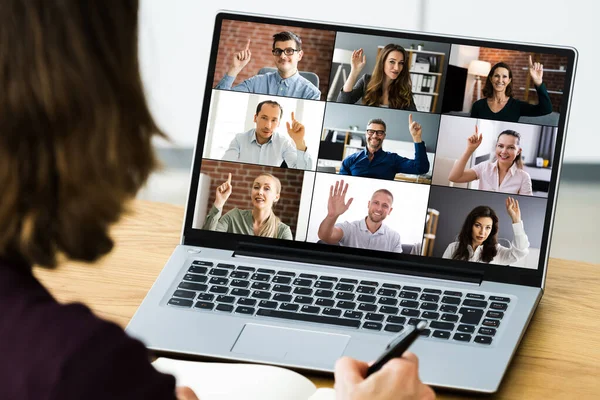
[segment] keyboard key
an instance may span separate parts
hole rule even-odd
[[[218,295],[216,299],[217,302],[226,303],[234,303],[235,301],[235,297],[231,296],[222,295]]]
[[[302,272],[299,276],[299,278],[304,278],[308,279],[317,280],[318,278],[318,276],[313,274],[303,273]]]
[[[292,292],[295,294],[307,296],[311,296],[313,293],[313,289],[312,289],[305,287],[295,287],[294,291]]]
[[[211,267],[215,264],[212,262],[206,261],[196,260],[192,262],[192,265],[206,266]]]
[[[490,296],[489,299],[491,301],[503,302],[508,303],[510,302],[510,298],[504,297],[494,296]]]
[[[475,331],[475,327],[471,325],[459,325],[457,329],[457,332],[469,333],[473,333]]]
[[[302,312],[314,314],[318,314],[320,310],[320,308],[315,306],[304,305],[303,307],[302,305],[301,312]]]
[[[382,285],[383,288],[387,288],[392,289],[399,290],[401,289],[401,285],[396,284],[384,283]]]
[[[436,312],[426,311],[421,315],[422,318],[430,320],[437,320],[439,317],[439,313]]]
[[[328,281],[337,282],[338,280],[338,278],[337,277],[327,276],[320,276],[319,280]]]
[[[395,315],[398,314],[399,309],[397,307],[387,306],[382,306],[379,308],[379,312],[387,314],[391,314]]]
[[[237,269],[238,270],[252,272],[256,271],[254,267],[242,266],[238,266]]]
[[[329,290],[317,289],[314,295],[317,297],[322,297],[329,298],[333,297],[334,293],[333,291]]]
[[[361,282],[360,280],[360,285],[369,286],[377,287],[378,285],[378,283],[374,281],[372,281],[362,280]]]
[[[398,302],[397,299],[389,297],[381,297],[378,302],[378,304],[393,306],[397,305]]]
[[[441,318],[442,321],[453,322],[457,322],[459,318],[458,315],[454,314],[443,314]]]
[[[195,298],[196,294],[195,292],[183,290],[176,290],[173,295],[173,296],[182,298],[191,299]]]
[[[315,305],[325,307],[333,307],[335,304],[334,300],[322,298],[318,298],[315,303]]]
[[[436,303],[438,302],[440,298],[438,295],[430,294],[423,293],[420,298],[421,301],[432,302]]]
[[[466,296],[466,298],[482,300],[485,300],[485,296],[481,294],[477,294],[469,293]]]
[[[363,317],[363,313],[359,311],[356,311],[348,310],[344,312],[344,317],[347,318],[356,319],[360,319]]]
[[[297,275],[293,272],[289,271],[279,271],[278,270],[277,275],[290,277],[294,277]]]
[[[446,322],[434,321],[432,321],[429,326],[431,327],[429,328],[436,329],[450,331],[454,330],[455,326],[455,324]]]
[[[232,311],[234,307],[230,304],[221,303],[217,305],[215,309],[219,311],[226,312],[230,312]]]
[[[206,291],[208,288],[208,286],[204,284],[189,282],[181,282],[178,286],[179,289],[193,290],[196,291]]]
[[[273,296],[272,300],[282,302],[291,302],[293,297],[291,295],[279,293],[277,293]]]
[[[286,276],[277,275],[272,279],[272,283],[274,283],[286,285],[291,284],[289,283],[293,280],[291,278]]]
[[[492,318],[501,319],[503,318],[504,314],[503,312],[495,311],[491,311],[491,310],[486,313],[486,317]]]
[[[438,289],[425,288],[424,290],[423,288],[423,293],[428,293],[432,294],[439,295],[443,292],[442,291]]]
[[[343,278],[338,281],[341,283],[356,284],[358,284],[358,280],[354,279]]]
[[[259,273],[269,274],[273,275],[275,274],[275,270],[262,268],[260,268],[256,271]]]
[[[292,289],[292,287],[287,285],[277,284],[276,283],[273,287],[272,291],[282,293],[290,293]]]
[[[431,333],[431,330],[429,329],[425,329],[423,330],[418,334],[421,336],[425,337],[429,337]]]
[[[385,328],[384,329],[385,331],[390,332],[396,333],[401,331],[405,328],[401,325],[393,324],[386,324]]]
[[[405,317],[389,315],[386,320],[388,323],[399,324],[403,325],[406,321],[406,319]]]
[[[298,295],[298,296],[295,297],[293,301],[294,303],[303,304],[312,304],[314,300],[312,297]]]
[[[234,271],[230,273],[229,277],[232,278],[240,279],[245,280],[250,276],[249,272],[246,272]]]
[[[264,282],[254,281],[251,287],[251,289],[258,290],[270,290],[271,286],[271,284]]]
[[[375,330],[379,331],[382,329],[382,325],[381,323],[366,321],[365,323],[364,321],[362,328],[371,330]]]
[[[191,307],[193,303],[192,300],[183,299],[177,298],[171,298],[168,302],[169,306],[170,305],[181,307]]]
[[[277,308],[278,304],[276,301],[262,300],[261,300],[258,305],[258,307],[265,308],[269,308],[273,309]]]
[[[490,304],[490,309],[495,310],[501,311],[505,311],[507,308],[507,303],[493,302]]]
[[[421,290],[421,288],[412,286],[404,286],[403,290],[404,289],[406,291],[420,292]]]
[[[212,293],[221,294],[225,294],[228,292],[228,288],[224,286],[211,286],[209,290]]]
[[[324,289],[328,290],[332,288],[334,283],[326,281],[320,281],[322,280],[318,281],[314,284],[314,288],[320,289]]]
[[[235,269],[235,265],[223,263],[216,264],[218,268],[231,269]]]
[[[444,290],[444,295],[450,296],[461,297],[462,297],[462,293],[460,292],[454,291],[450,291],[446,290],[445,292]]]
[[[309,279],[305,279],[297,278],[293,281],[293,285],[298,286],[306,287],[310,287],[313,285],[313,281]]]
[[[399,298],[414,300],[418,298],[418,294],[413,292],[403,291],[399,294]]]
[[[474,342],[481,344],[485,344],[488,345],[492,343],[492,337],[486,336],[476,336]]]
[[[271,279],[271,275],[267,274],[255,273],[251,275],[251,280],[255,281],[264,282],[269,282]]]
[[[408,320],[408,324],[414,326],[415,326],[420,322],[424,320],[416,318],[415,318],[411,318]]]
[[[350,301],[354,300],[355,296],[353,293],[345,292],[338,292],[335,298],[341,300],[346,300]]]
[[[375,321],[379,322],[383,321],[384,317],[384,315],[383,314],[367,313],[365,317],[366,320]]]
[[[188,272],[199,274],[206,274],[209,268],[201,266],[196,266],[192,265],[188,270]]]
[[[271,295],[271,293],[269,292],[256,290],[252,292],[252,297],[254,298],[267,300],[270,299]]]
[[[398,293],[396,290],[391,289],[381,288],[377,293],[379,296],[396,297]]]
[[[250,296],[250,290],[237,288],[234,288],[230,293],[230,294],[235,296],[246,297]]]
[[[449,331],[445,331],[437,330],[435,331],[434,331],[432,336],[437,338],[444,339],[449,339],[451,334]]]
[[[479,309],[470,308],[462,307],[459,312],[462,316],[460,322],[464,324],[478,325],[483,315],[483,310]]]
[[[246,280],[238,279],[232,279],[230,283],[230,286],[235,287],[245,288],[248,287],[250,282]]]
[[[358,308],[358,310],[369,312],[373,312],[377,310],[377,306],[375,304],[359,303]]]
[[[359,286],[358,287],[356,290],[357,293],[371,295],[375,293],[376,289],[375,287],[367,286],[361,286],[363,285]]]
[[[456,306],[452,305],[443,305],[440,307],[440,311],[446,313],[456,313],[458,309]]]
[[[213,294],[206,293],[202,293],[198,295],[197,300],[208,301],[213,301],[215,297],[215,295]]]
[[[194,307],[197,308],[207,310],[212,310],[214,307],[214,303],[210,302],[202,301],[197,301]]]
[[[485,301],[475,300],[465,299],[462,304],[463,306],[481,308],[487,308],[488,303]]]
[[[338,301],[336,307],[344,309],[349,309],[354,310],[356,307],[356,303],[347,301]]]
[[[500,324],[500,321],[498,320],[488,319],[484,319],[482,323],[482,325],[486,326],[487,327],[497,328]]]
[[[312,322],[357,328],[360,326],[360,320],[355,320],[331,317],[329,316],[300,313],[295,313],[278,310],[263,309],[259,309],[256,315],[300,321]]]
[[[243,298],[239,298],[237,302],[238,305],[250,306],[254,306],[257,302],[257,300],[255,299]]]
[[[355,288],[355,286],[351,284],[339,283],[335,286],[335,288],[336,290],[349,292],[353,292]]]
[[[255,308],[254,307],[242,306],[238,306],[235,310],[236,313],[251,315],[254,314],[255,310]]]
[[[322,312],[323,315],[334,316],[340,316],[342,311],[340,309],[330,308],[324,308]]]
[[[371,295],[362,294],[358,296],[357,301],[362,302],[369,303],[373,303],[376,301],[376,297]]]
[[[400,303],[400,306],[407,308],[418,308],[419,306],[419,302],[417,301],[406,300],[402,300]]]
[[[471,340],[471,336],[470,334],[462,333],[455,333],[453,339],[459,341],[468,342]]]
[[[405,308],[401,310],[401,315],[411,317],[417,317],[420,315],[420,311],[419,311],[415,309],[409,309]]]
[[[209,275],[214,276],[226,277],[229,273],[229,271],[225,269],[214,268],[209,271]]]
[[[442,303],[447,304],[456,305],[460,304],[461,300],[461,299],[456,297],[444,296],[441,301]]]
[[[215,285],[228,285],[229,281],[227,278],[219,277],[212,277],[209,282],[210,284]]]
[[[186,274],[183,279],[183,280],[188,281],[199,283],[204,283],[207,281],[207,277],[203,275],[187,274]]]
[[[438,307],[439,306],[435,303],[424,302],[423,304],[422,302],[420,308],[424,310],[433,311],[437,311]]]
[[[485,335],[494,336],[496,332],[496,329],[492,328],[489,328],[481,327],[478,332],[480,334]]]
[[[291,311],[295,311],[299,309],[299,305],[298,304],[290,303],[284,303],[280,305],[279,309],[282,310]]]

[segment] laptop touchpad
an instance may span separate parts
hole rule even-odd
[[[296,329],[254,324],[246,324],[240,334],[231,351],[240,354],[278,358],[288,361],[310,362],[312,364],[319,364],[332,365],[342,354],[351,336]]]

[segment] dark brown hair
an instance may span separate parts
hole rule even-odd
[[[283,42],[287,41],[292,40],[296,43],[296,50],[302,50],[302,42],[301,38],[297,35],[290,31],[283,31],[285,32],[280,32],[273,35],[273,44],[272,46],[274,50],[275,46],[275,42]]]
[[[499,227],[498,222],[498,218],[494,210],[487,206],[478,206],[469,213],[464,222],[458,237],[458,246],[454,252],[452,259],[469,261],[469,253],[468,246],[472,244],[472,228],[478,218],[484,217],[488,217],[492,219],[492,229],[489,235],[482,245],[483,249],[481,255],[481,262],[490,263],[497,254],[497,250],[496,246],[498,242],[497,237]]]
[[[59,0],[2,0],[0,4],[0,138],[0,187],[3,191],[0,206],[0,256],[17,258],[31,264],[54,267],[59,253],[76,260],[92,261],[112,250],[113,243],[108,234],[109,226],[118,220],[124,208],[124,201],[134,196],[156,164],[151,145],[152,136],[160,133],[147,107],[139,71],[138,52],[138,0],[120,0],[115,2]]]
[[[483,90],[483,94],[486,98],[490,98],[493,96],[494,92],[491,80],[496,69],[499,68],[504,68],[508,70],[511,81],[506,87],[505,94],[509,97],[513,97],[513,76],[512,71],[509,65],[503,62],[499,62],[492,67],[487,77]]]
[[[402,46],[394,44],[388,44],[380,52],[376,60],[372,76],[369,81],[363,97],[363,103],[366,105],[379,106],[383,97],[384,67],[385,62],[391,52],[396,51],[403,53],[404,65],[398,77],[389,84],[388,92],[389,108],[398,109],[405,109],[409,108],[413,100],[412,95],[411,83],[408,65],[407,53]]]
[[[280,109],[280,119],[282,118],[283,114],[283,109],[281,105],[277,102],[272,100],[267,100],[260,102],[257,106],[255,115],[257,115],[258,116],[264,104],[266,104],[270,105],[274,107],[279,107]]]

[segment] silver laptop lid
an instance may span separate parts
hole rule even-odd
[[[349,267],[478,282],[484,280],[543,287],[577,56],[574,48],[434,35],[222,12],[216,18],[182,241],[184,244],[233,250],[238,254],[341,265]]]

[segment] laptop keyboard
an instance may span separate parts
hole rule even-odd
[[[506,297],[462,291],[443,290],[421,286],[405,285],[311,274],[236,265],[197,260],[192,263],[168,302],[172,306],[226,313],[232,313],[342,326],[351,328],[394,333],[400,332],[408,325],[415,325],[422,320],[428,322],[428,327],[420,335],[439,339],[484,345],[491,345],[503,317],[510,303],[510,298]]]

